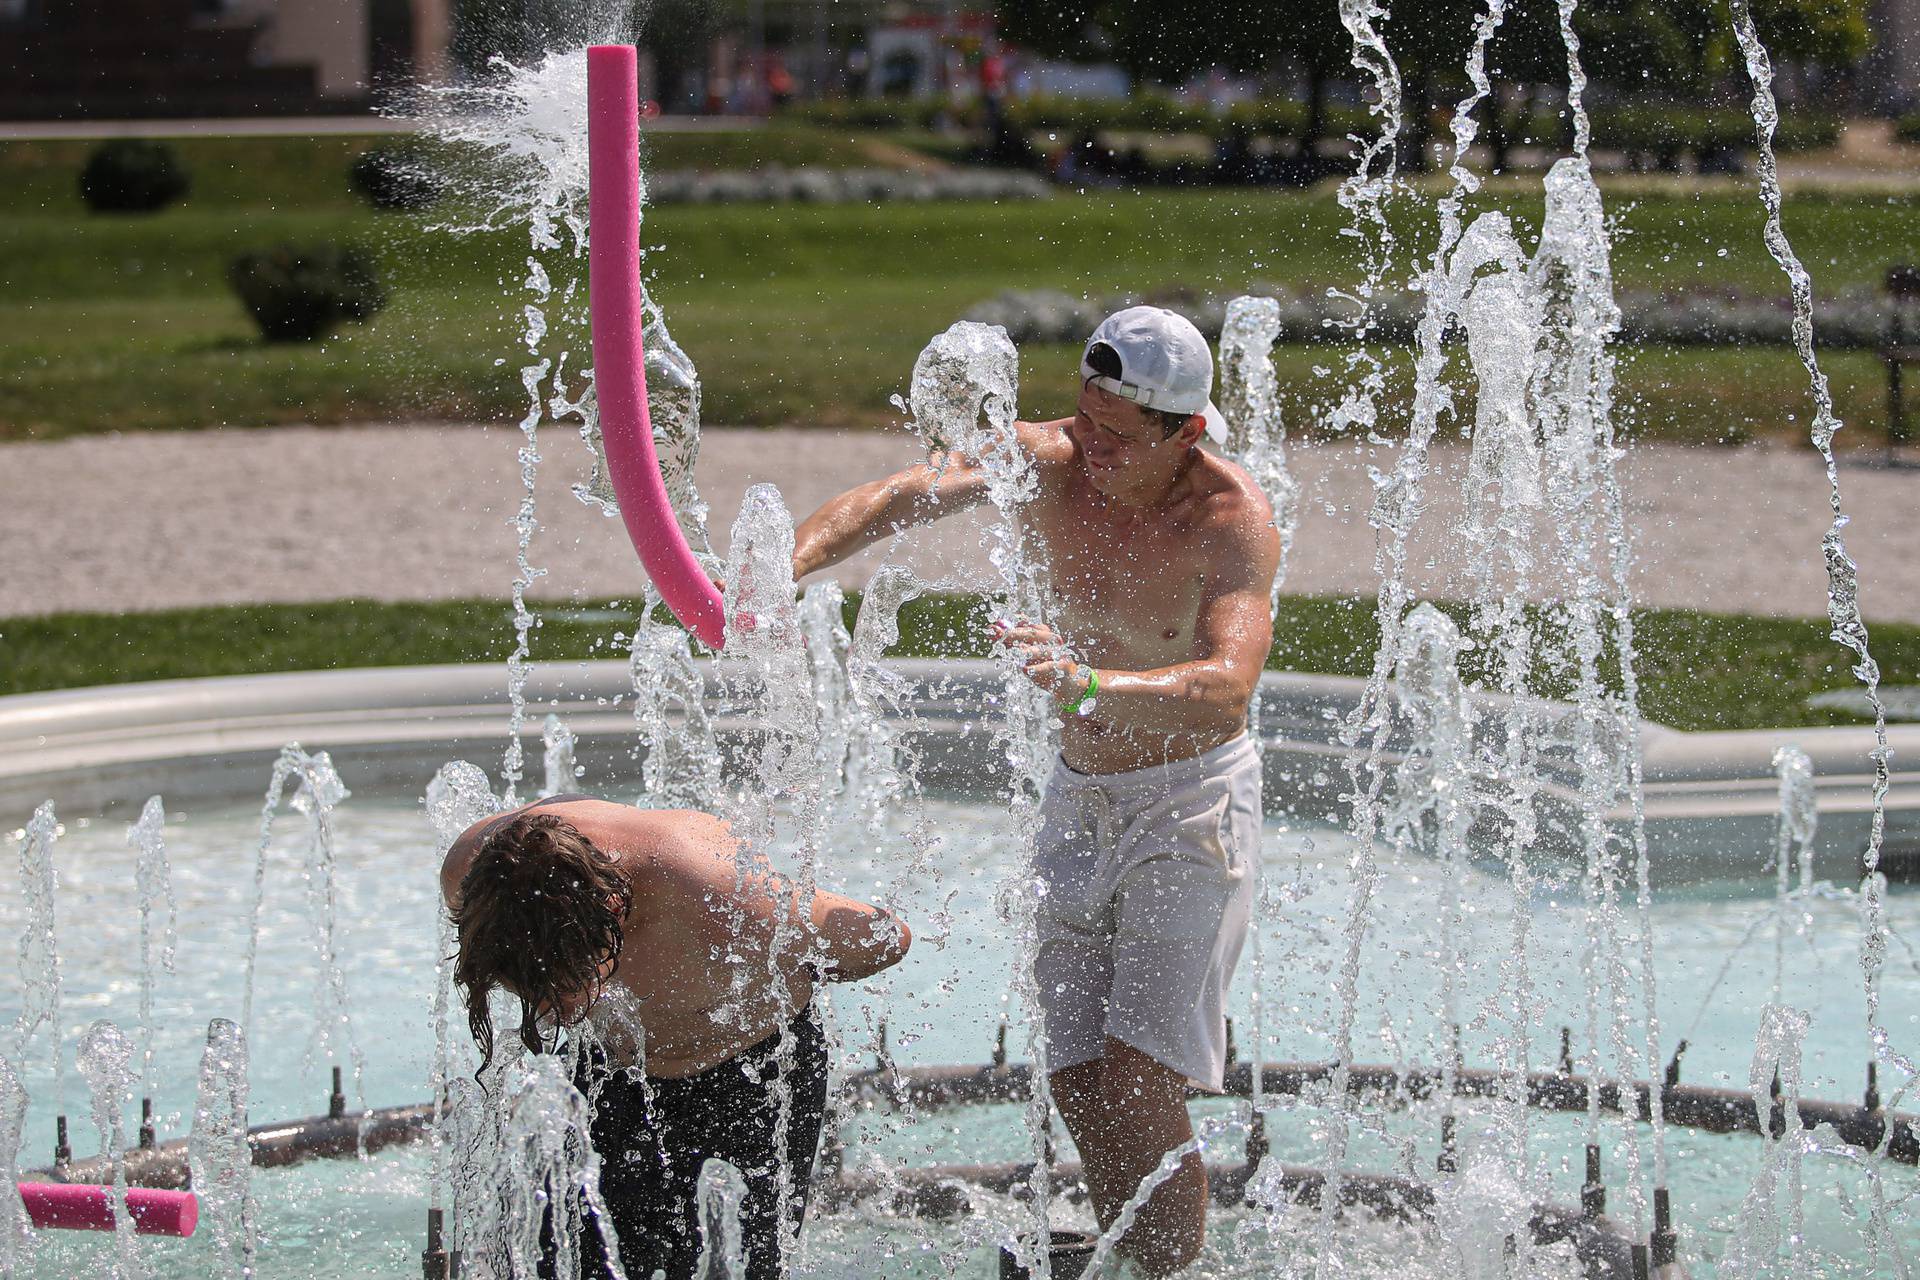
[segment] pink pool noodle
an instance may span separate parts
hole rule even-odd
[[[595,390],[609,474],[627,530],[649,576],[676,617],[712,649],[721,648],[726,618],[721,597],[699,564],[680,529],[657,461],[647,403],[642,345],[643,301],[639,254],[638,96],[635,48],[628,45],[600,45],[588,49],[589,162],[589,292]]]
[[[85,1184],[18,1183],[18,1189],[32,1224],[37,1228],[110,1231],[114,1228],[116,1209],[113,1187]],[[137,1233],[183,1237],[192,1236],[197,1226],[199,1210],[196,1196],[191,1192],[132,1187],[127,1192],[129,1210]]]

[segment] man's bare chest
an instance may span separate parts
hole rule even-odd
[[[1195,539],[1181,528],[1090,519],[1070,510],[1050,513],[1033,525],[1045,557],[1057,615],[1054,621],[1074,643],[1114,646],[1157,654],[1190,644],[1207,583],[1206,567]]]

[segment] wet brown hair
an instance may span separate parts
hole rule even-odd
[[[522,1000],[520,1039],[531,1053],[544,1049],[539,1023],[540,1010],[592,989],[602,967],[620,956],[624,923],[632,902],[631,890],[612,861],[571,824],[553,814],[528,812],[512,818],[484,837],[460,885],[458,906],[451,914],[459,939],[453,974],[467,1004],[469,1025],[485,1070],[494,1053],[494,1034],[487,999],[494,987],[502,987]]]

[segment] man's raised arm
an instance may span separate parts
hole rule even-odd
[[[977,460],[954,452],[936,452],[926,461],[858,487],[829,500],[796,526],[796,546],[793,569],[796,580],[842,561],[875,542],[908,528],[924,525],[979,505],[987,496],[987,476]],[[1040,461],[1060,452],[1065,445],[1057,424],[1040,425],[1016,423],[1020,447]]]

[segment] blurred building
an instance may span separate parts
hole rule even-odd
[[[368,109],[381,87],[442,78],[448,69],[451,0],[0,0],[0,119],[69,119],[294,114]]]
[[[1870,96],[1876,106],[1889,112],[1908,112],[1920,110],[1920,0],[1872,0],[1870,24],[1875,36],[1875,47],[1867,58],[1866,77]]]

